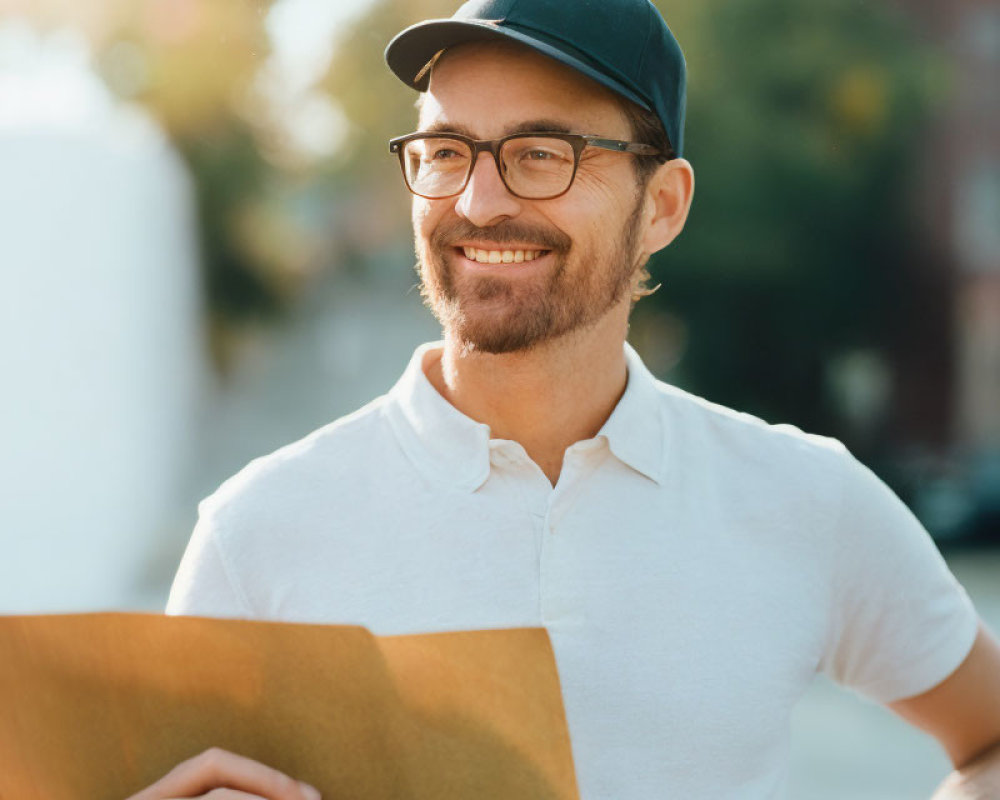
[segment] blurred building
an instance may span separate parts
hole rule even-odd
[[[925,142],[916,199],[922,226],[914,232],[913,257],[905,288],[911,324],[906,326],[907,339],[899,344],[897,395],[894,405],[899,411],[896,434],[901,440],[922,442],[958,458],[961,465],[956,490],[966,498],[954,506],[955,525],[963,525],[962,515],[971,515],[971,525],[1000,534],[1000,90],[1000,3],[994,0],[896,0],[913,14],[920,32],[945,53],[944,74],[932,77],[948,86],[946,96]]]

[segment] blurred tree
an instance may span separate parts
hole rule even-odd
[[[907,254],[905,169],[912,160],[932,89],[925,80],[934,56],[916,45],[903,20],[885,4],[845,3],[838,0],[704,0],[679,15],[664,2],[659,3],[686,51],[689,69],[687,153],[696,173],[695,200],[688,226],[676,243],[654,259],[653,271],[664,287],[637,308],[636,324],[662,313],[685,321],[687,346],[673,379],[719,402],[817,431],[845,435],[831,406],[825,367],[840,352],[862,348],[883,352],[894,323],[902,264]]]
[[[336,99],[352,123],[352,133],[341,155],[344,168],[366,177],[371,174],[373,164],[387,160],[387,140],[393,136],[408,132],[414,128],[416,94],[402,83],[386,68],[383,58],[384,49],[393,36],[406,27],[425,19],[450,16],[458,5],[452,0],[375,0],[366,14],[358,18],[342,38],[322,84]]]
[[[264,23],[273,0],[107,0],[74,4],[59,0],[13,0],[11,12],[28,18],[43,31],[70,27],[83,33],[91,45],[95,66],[110,88],[123,100],[141,105],[157,119],[191,167],[198,205],[203,259],[215,353],[224,365],[229,334],[244,321],[277,313],[294,297],[316,248],[305,230],[301,236],[289,235],[294,222],[280,201],[288,185],[298,179],[273,158],[277,137],[259,95],[259,79],[271,50]]]
[[[356,256],[372,264],[374,269],[387,270],[386,258],[398,258],[399,251],[409,249],[409,196],[401,184],[398,165],[388,152],[388,139],[415,129],[417,95],[397,79],[385,66],[382,53],[393,36],[406,27],[425,19],[450,16],[458,5],[451,0],[374,0],[370,7],[344,32],[320,87],[332,96],[350,123],[350,129],[336,160],[330,164],[330,177],[342,195],[352,198],[352,203],[339,209],[339,227],[348,246],[353,242]]]
[[[253,230],[239,222],[266,191],[277,170],[263,157],[258,124],[250,114],[254,82],[270,48],[263,24],[271,1],[223,0],[147,0],[125,4],[117,27],[101,49],[98,61],[109,84],[127,99],[141,103],[160,120],[191,166],[198,198],[207,293],[212,317],[215,352],[224,363],[227,327],[242,320],[278,311],[292,265],[268,261],[254,247]]]

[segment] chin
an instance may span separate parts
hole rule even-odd
[[[447,336],[465,352],[477,352],[496,355],[528,352],[595,322],[615,303],[623,286],[608,284],[600,288],[563,281],[563,265],[542,282],[518,283],[492,277],[458,278],[448,269],[446,258],[420,258],[421,293],[426,304],[441,324]]]
[[[552,337],[550,320],[546,316],[520,309],[513,310],[509,307],[501,309],[470,308],[458,301],[444,301],[435,304],[433,309],[447,336],[458,344],[466,352],[478,352],[498,355],[526,351]]]

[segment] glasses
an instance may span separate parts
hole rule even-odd
[[[663,162],[672,157],[651,145],[586,135],[542,132],[513,134],[494,140],[477,140],[455,133],[442,134],[419,132],[391,139],[389,145],[390,152],[398,154],[405,183],[411,193],[429,199],[441,199],[459,195],[465,190],[481,152],[491,152],[502,181],[509,192],[519,198],[536,200],[553,199],[566,193],[573,183],[583,149],[590,147],[645,156],[656,156]]]

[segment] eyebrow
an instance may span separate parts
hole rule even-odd
[[[522,122],[507,128],[504,135],[523,133],[547,132],[554,133],[572,133],[571,128],[563,122],[547,118],[542,118]],[[421,132],[434,133],[456,133],[474,139],[478,138],[470,129],[462,125],[441,121],[424,128]]]

